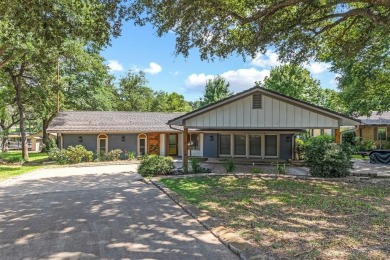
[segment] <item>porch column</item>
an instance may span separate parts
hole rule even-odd
[[[188,139],[187,141],[188,133],[188,128],[186,127],[184,127],[183,134],[183,150],[182,159],[183,167],[188,167]]]
[[[340,144],[341,143],[341,139],[340,130],[339,128],[337,129],[335,129],[335,143]]]

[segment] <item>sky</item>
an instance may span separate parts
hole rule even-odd
[[[244,90],[253,87],[255,81],[262,81],[264,77],[268,76],[272,67],[280,65],[277,54],[271,48],[264,54],[257,55],[254,59],[248,58],[245,62],[242,57],[234,55],[224,60],[217,59],[214,61],[201,61],[199,53],[196,49],[190,51],[189,57],[177,56],[174,55],[175,47],[175,37],[174,33],[169,33],[161,37],[157,36],[154,29],[149,25],[141,27],[132,25],[132,22],[127,22],[124,26],[120,37],[112,39],[111,46],[106,47],[101,53],[110,69],[110,72],[118,78],[125,75],[130,70],[138,71],[140,70],[144,71],[149,82],[149,87],[156,91],[162,90],[169,92],[176,92],[183,95],[187,101],[194,101],[203,96],[204,88],[207,80],[212,78],[217,75],[223,76],[230,84],[230,89],[236,93]],[[329,71],[329,64],[316,62],[312,62],[304,65],[311,73],[314,78],[320,80],[321,87],[335,89],[337,85],[335,78],[335,74]]]

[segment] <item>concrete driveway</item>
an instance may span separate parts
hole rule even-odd
[[[10,181],[0,183],[0,259],[6,259],[238,259],[235,255],[206,230],[153,185],[142,182],[140,176],[135,173],[135,166],[127,165],[88,167],[79,168],[73,167],[41,170]]]

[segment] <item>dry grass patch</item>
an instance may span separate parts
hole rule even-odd
[[[390,189],[389,184],[354,184],[276,179],[260,179],[225,177],[213,178],[203,177],[180,179],[162,179],[164,184],[198,207],[209,211],[211,215],[220,219],[223,224],[235,230],[244,238],[252,242],[258,246],[281,257],[304,259],[390,259]]]

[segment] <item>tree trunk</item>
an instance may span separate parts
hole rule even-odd
[[[23,102],[22,99],[22,93],[21,76],[23,73],[24,68],[22,64],[19,75],[13,75],[11,71],[10,74],[16,93],[16,100],[18,108],[20,120],[20,130],[21,134],[22,150],[22,157],[24,161],[28,161],[29,159],[28,151],[27,138],[25,127],[24,108]]]
[[[8,137],[4,136],[2,140],[2,151],[3,153],[8,152]]]

